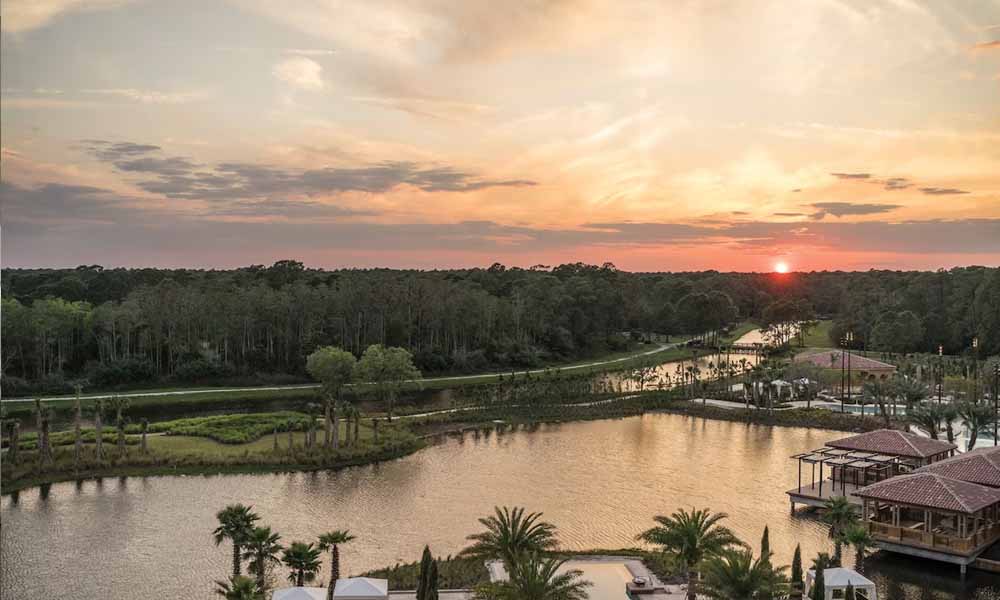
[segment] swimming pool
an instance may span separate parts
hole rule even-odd
[[[577,561],[569,561],[562,566],[562,571],[574,569],[584,572],[582,577],[593,584],[588,589],[589,600],[627,600],[628,597],[625,592],[626,584],[633,579],[633,575],[623,562],[603,561],[592,561],[581,560]]]

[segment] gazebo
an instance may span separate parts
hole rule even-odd
[[[960,565],[962,573],[986,548],[1000,540],[1000,489],[993,488],[944,476],[934,472],[922,471],[897,476],[854,491],[854,495],[862,499],[862,521],[879,548],[909,555],[929,558]]]
[[[355,578],[338,579],[336,582],[333,597],[336,600],[388,600],[388,581],[384,579],[377,579],[361,577],[353,577]]]
[[[825,569],[823,573],[825,590],[824,595],[825,600],[841,600],[845,598],[845,591],[849,585],[853,587],[857,600],[877,600],[876,584],[854,570],[838,567]],[[815,570],[811,569],[807,572],[806,583],[806,596],[811,598],[811,592],[815,579]]]

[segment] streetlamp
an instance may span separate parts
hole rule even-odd
[[[1000,399],[1000,361],[994,367],[994,381],[993,390],[994,412],[994,445],[997,446],[998,442],[998,425],[1000,425],[1000,410],[998,410],[998,399]]]
[[[851,390],[850,391],[851,375],[851,366],[850,362],[851,358],[849,351],[842,350],[842,356],[841,403],[842,413],[846,412],[845,403],[845,380],[844,367],[846,358],[847,376],[847,385],[846,389],[847,399],[850,400]],[[854,335],[852,331],[847,331],[842,340],[842,348],[849,349],[854,340]]]
[[[972,340],[973,362],[974,374],[974,400],[977,404],[981,399],[979,387],[979,372],[978,355],[979,339],[976,335]]]
[[[940,406],[942,399],[944,371],[943,362],[943,345],[939,345],[938,350],[939,362],[938,360],[937,378],[937,386],[938,406]]]

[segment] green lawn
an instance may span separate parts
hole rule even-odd
[[[804,338],[804,346],[811,348],[828,348],[833,347],[829,337],[830,332],[833,325],[833,320],[820,320],[817,326],[808,331]]]

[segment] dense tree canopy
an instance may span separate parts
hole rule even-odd
[[[782,275],[708,272],[690,273],[625,273],[607,265],[572,264],[524,269],[494,265],[490,268],[440,271],[310,269],[295,261],[281,261],[268,268],[258,265],[232,270],[104,269],[95,265],[71,269],[7,269],[2,272],[3,380],[65,380],[86,376],[94,385],[109,386],[167,377],[193,381],[255,373],[305,374],[305,358],[320,346],[338,346],[358,357],[372,344],[401,347],[412,353],[417,367],[423,372],[476,371],[499,367],[537,365],[546,360],[581,357],[622,347],[623,332],[698,333],[717,331],[738,319],[786,320],[789,306],[835,320],[831,334],[836,340],[848,329],[854,332],[857,346],[890,351],[931,351],[942,345],[948,353],[962,352],[978,334],[983,355],[1000,353],[1000,268],[973,267],[934,272],[826,272]]]

